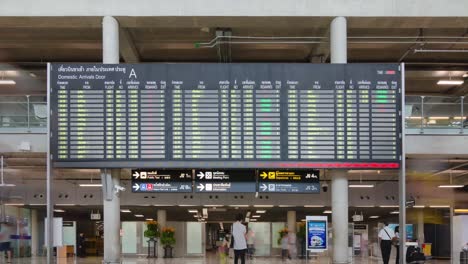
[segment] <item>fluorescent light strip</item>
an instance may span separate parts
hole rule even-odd
[[[450,208],[450,205],[431,205],[428,207],[433,208]]]
[[[23,206],[26,204],[22,203],[7,203],[3,205],[10,206]]]
[[[301,219],[301,222],[306,222],[306,219]]]
[[[381,208],[399,208],[399,205],[380,205],[382,206],[378,206]]]
[[[271,208],[275,206],[273,205],[254,205],[254,207],[259,208]]]
[[[260,215],[253,215],[252,218],[260,218],[262,216]]]
[[[399,211],[393,211],[391,212],[389,213],[391,214],[399,214]]]
[[[64,213],[65,211],[66,210],[58,209],[54,209],[54,212],[60,213]]]
[[[198,213],[198,210],[188,210],[189,213]]]
[[[322,208],[326,206],[323,205],[304,205],[305,208]]]
[[[249,207],[249,205],[229,205],[229,207],[234,207],[232,208],[240,207],[238,208],[245,207]]]
[[[447,120],[450,118],[448,117],[429,117],[429,119],[436,120]]]
[[[182,204],[177,206],[182,207],[193,207],[198,205],[190,205]]]
[[[45,202],[44,204],[36,203],[38,204],[28,204],[31,206],[46,206]]]
[[[463,185],[456,185],[450,184],[448,185],[439,185],[438,188],[462,188],[465,186]]]
[[[13,80],[9,80],[1,79],[0,81],[0,85],[14,85],[17,83]]]
[[[266,213],[266,210],[256,210],[257,215],[258,214],[261,214]]]
[[[326,214],[330,214],[333,212],[330,210],[326,210],[322,213]]]
[[[464,83],[464,81],[462,80],[440,80],[436,83],[439,85],[460,85]]]
[[[141,218],[145,216],[140,214],[136,214],[133,216]]]
[[[425,206],[423,205],[414,205],[413,208],[425,208]]]
[[[120,212],[125,213],[131,213],[131,210],[127,209],[121,209]]]
[[[56,206],[76,206],[76,204],[56,204]]]
[[[380,217],[378,216],[371,216],[368,218],[372,219],[376,219]]]
[[[454,212],[457,213],[468,213],[468,209],[454,209]]]
[[[353,184],[349,185],[349,188],[373,188],[376,186],[373,184]]]
[[[284,208],[293,207],[297,207],[294,205],[279,205],[280,208]]]
[[[155,219],[151,218],[147,218],[146,221],[153,221]]]
[[[222,207],[225,205],[205,205],[205,207]]]
[[[102,184],[94,184],[88,183],[90,184],[79,184],[80,187],[102,187]]]
[[[250,222],[257,222],[257,219],[250,219]]]
[[[354,206],[357,208],[373,208],[376,206],[372,205],[364,205],[360,206]]]

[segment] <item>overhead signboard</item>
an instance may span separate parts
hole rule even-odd
[[[244,169],[234,170],[225,170],[211,169],[209,170],[195,170],[195,191],[201,193],[205,192],[216,193],[227,193],[231,192],[238,193],[252,193],[256,192],[255,170]]]
[[[328,249],[328,216],[306,216],[306,236],[307,250],[314,252],[322,252]]]
[[[259,184],[259,192],[278,193],[320,193],[319,170],[307,169],[292,169],[288,170],[280,169],[260,169],[258,174]]]
[[[400,167],[401,153],[401,112],[402,70],[399,64],[294,64],[252,63],[212,64],[208,63],[152,64],[64,64],[56,63],[48,66],[51,104],[51,148],[53,167],[118,168],[144,168],[149,167],[174,168],[301,168],[396,169]]]
[[[164,192],[192,192],[192,170],[187,169],[185,170],[169,170],[147,169],[137,169],[132,171],[132,192],[139,193]]]

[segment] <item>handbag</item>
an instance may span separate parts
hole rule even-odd
[[[398,246],[399,244],[399,238],[395,236],[391,238],[391,242],[393,246]],[[386,234],[387,234],[390,239],[390,236],[386,230],[385,231],[385,227],[384,230]]]

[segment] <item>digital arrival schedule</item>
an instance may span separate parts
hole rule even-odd
[[[228,64],[198,63],[166,64],[161,63],[141,64],[65,64],[55,63],[48,66],[51,104],[51,144],[52,162],[57,167],[118,168],[298,168],[360,168],[399,169],[401,159],[401,117],[402,69],[399,64],[305,64],[237,63]]]

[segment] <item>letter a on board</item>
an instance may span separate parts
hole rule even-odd
[[[132,67],[132,69],[130,73],[129,78],[132,78],[132,76],[135,78],[137,78],[137,76],[135,71]]]

